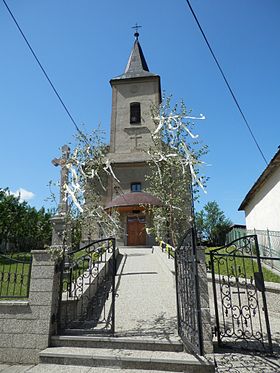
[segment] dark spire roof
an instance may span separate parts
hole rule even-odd
[[[149,71],[148,66],[146,61],[140,44],[138,39],[139,35],[140,34],[136,31],[134,35],[135,37],[135,41],[131,52],[129,58],[125,71],[122,75],[118,76],[113,79],[125,79],[142,77],[151,76],[155,76],[157,75],[150,72]]]

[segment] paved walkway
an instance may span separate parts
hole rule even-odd
[[[159,250],[153,252],[151,248],[131,248],[123,247],[119,249],[123,257],[116,279],[118,295],[116,299],[116,332],[118,336],[125,336],[137,338],[141,336],[167,340],[177,338],[176,300],[175,279],[172,259],[167,259],[167,255]],[[271,311],[270,316],[271,326],[275,348],[275,355],[271,357],[253,353],[249,354],[237,352],[228,352],[214,353],[217,365],[216,373],[232,372],[237,373],[280,373],[280,367],[280,327],[279,298],[275,293],[269,301]],[[114,373],[119,370],[99,367],[97,368],[40,364],[35,366],[25,365],[0,364],[0,373]],[[140,373],[145,371],[137,370],[129,370],[130,373]],[[163,373],[152,371],[146,370],[145,373]]]
[[[117,373],[121,371],[113,368],[103,367],[94,367],[72,366],[68,365],[66,366],[54,364],[40,364],[35,366],[25,365],[16,365],[0,364],[0,373]],[[164,373],[163,371],[153,370],[138,370],[131,369],[127,370],[123,370],[123,372],[134,373]]]
[[[117,292],[116,303],[116,333],[118,336],[139,338],[144,335],[145,339],[156,338],[163,340],[167,340],[178,338],[177,333],[176,296],[175,278],[172,273],[173,265],[173,261],[167,259],[166,254],[157,249],[155,253],[151,248],[137,248],[121,247],[120,252],[123,257],[119,267],[116,279]],[[104,368],[100,367],[96,368],[53,365],[43,364],[35,365],[24,365],[0,364],[0,373],[66,373],[105,373],[116,372],[116,369]],[[134,371],[130,370],[130,373],[141,373],[141,370]],[[154,373],[155,371],[146,370],[145,373]]]
[[[119,252],[124,255],[118,271],[117,278],[116,319],[116,335],[121,336],[138,337],[142,336],[163,339],[169,339],[177,336],[176,292],[175,283],[175,278],[167,267],[165,254],[159,251],[153,252],[151,248],[134,248],[122,247]]]

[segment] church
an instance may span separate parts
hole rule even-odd
[[[112,91],[112,105],[110,139],[110,150],[108,155],[116,177],[120,180],[119,184],[110,176],[104,201],[105,208],[109,213],[111,209],[116,209],[120,215],[122,230],[118,241],[120,245],[131,246],[150,246],[155,240],[146,233],[146,227],[149,222],[149,216],[145,210],[145,205],[160,205],[159,199],[146,192],[147,182],[145,178],[149,171],[147,163],[149,157],[146,151],[152,144],[151,134],[155,131],[155,125],[151,116],[151,106],[161,104],[161,91],[160,76],[149,71],[139,40],[139,32],[134,32],[135,40],[124,73],[110,80]]]

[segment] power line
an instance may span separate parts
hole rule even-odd
[[[39,60],[37,56],[26,37],[18,23],[15,17],[7,4],[5,0],[3,0],[3,2],[7,9],[10,15],[19,31],[27,45],[32,54],[39,66],[44,75],[61,104],[78,132],[82,135],[83,135],[77,124],[66,105],[63,101],[60,95],[56,89],[53,82],[51,80],[46,71]]]
[[[243,112],[233,91],[224,73],[222,68],[215,55],[205,34],[195,13],[191,5],[189,0],[186,0],[187,3],[201,33],[216,64],[222,76],[237,107],[249,131],[251,136],[257,147],[262,157],[266,164],[267,165],[269,164],[268,163],[257,141],[256,137],[255,137],[251,128]]]

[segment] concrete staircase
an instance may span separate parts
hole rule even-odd
[[[51,346],[40,353],[40,365],[47,364],[55,364],[73,366],[96,367],[96,372],[102,372],[125,369],[131,372],[177,372],[203,373],[210,372],[214,372],[214,366],[204,358],[194,356],[183,351],[183,346],[181,342],[177,340],[172,340],[138,339],[114,337],[78,336],[54,336],[51,340]]]
[[[52,337],[50,347],[40,353],[40,363],[34,373],[110,373],[116,373],[121,370],[125,370],[130,373],[180,372],[191,373],[199,373],[214,372],[214,366],[206,359],[185,352],[177,333],[176,300],[176,292],[173,261],[168,260],[166,256],[159,250],[155,251],[151,248],[134,248],[127,247],[120,248],[123,258],[116,277],[117,281],[116,314],[116,337],[94,335],[91,330],[65,330],[64,335]]]

